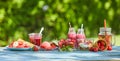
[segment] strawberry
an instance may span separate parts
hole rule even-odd
[[[102,44],[98,43],[98,47],[102,46],[100,45]]]
[[[90,51],[97,52],[98,51],[98,47],[92,47],[88,50]]]
[[[104,46],[105,44],[105,42],[101,41],[101,46]]]
[[[104,46],[100,46],[99,49],[101,51],[102,51],[106,48]]]
[[[65,40],[63,39],[61,39],[60,42],[65,42]]]
[[[90,46],[89,51],[93,51],[93,47],[91,47]]]
[[[97,46],[96,48],[95,46],[93,49],[94,52],[97,52],[98,50]]]
[[[101,50],[104,50],[106,48],[103,46],[101,46]]]
[[[63,42],[60,42],[59,40],[58,44],[60,48],[62,48]]]
[[[62,48],[64,44],[65,45],[66,45],[66,41],[63,39],[61,39],[58,43],[59,47]]]
[[[33,51],[39,51],[39,50],[38,46],[33,46],[32,50],[33,48]]]
[[[75,39],[71,39],[71,42],[75,43],[77,41]]]
[[[108,51],[112,50],[112,47],[111,46],[108,46],[107,50],[110,50]]]

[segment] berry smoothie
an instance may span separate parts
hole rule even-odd
[[[37,33],[30,33],[29,36],[30,42],[38,46],[40,46],[42,41],[42,35],[40,35]]]

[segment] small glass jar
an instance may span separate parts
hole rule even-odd
[[[99,39],[106,40],[106,42],[109,44],[107,45],[111,45],[112,39],[112,37],[111,28],[106,28],[106,29],[103,27],[101,27],[100,30],[98,37]]]

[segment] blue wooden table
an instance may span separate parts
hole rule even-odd
[[[77,61],[82,60],[120,60],[120,46],[113,46],[113,50],[111,51],[106,51],[100,52],[102,51],[97,52],[83,51],[66,52],[60,52],[56,50],[52,51],[36,51],[38,52],[30,51],[14,51],[6,50],[6,47],[0,47],[0,61],[39,61],[37,60],[42,61],[75,61],[79,60]]]

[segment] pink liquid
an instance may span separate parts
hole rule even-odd
[[[86,38],[84,34],[77,34],[76,38],[77,36],[77,39],[85,39]]]
[[[77,49],[79,45],[79,43],[84,43],[85,42],[85,38],[86,38],[84,34],[78,34],[76,35],[77,41]]]
[[[74,47],[75,49],[77,46],[76,35],[75,33],[68,33],[68,38],[72,43],[73,41]]]
[[[41,39],[35,39],[35,45],[36,45],[40,46],[41,42]]]
[[[38,46],[40,46],[42,41],[42,36],[41,36],[34,34],[30,36],[29,35],[30,42]]]
[[[68,38],[71,39],[76,39],[76,34],[72,33],[68,33]]]

